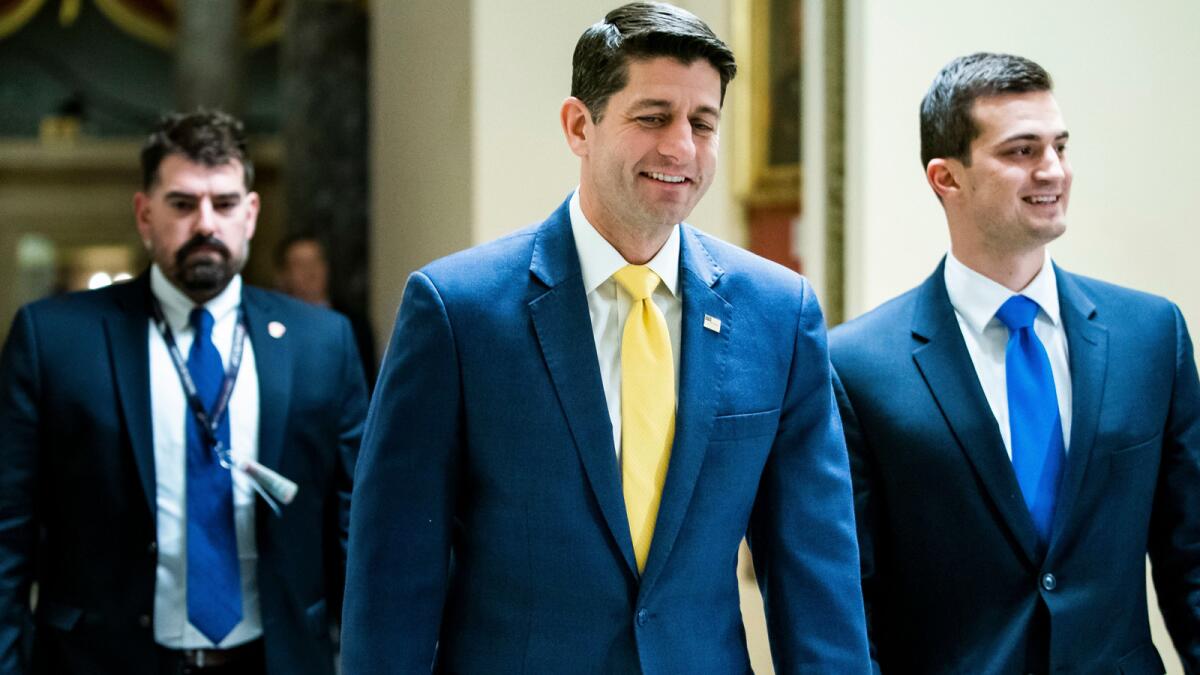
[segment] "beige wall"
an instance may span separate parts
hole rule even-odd
[[[1200,21],[1200,4],[1190,0],[1164,0],[1140,6],[1119,0],[1011,0],[1002,4],[971,0],[953,3],[936,0],[848,0],[848,204],[847,243],[848,316],[854,316],[918,283],[928,275],[948,245],[944,217],[924,181],[919,160],[917,106],[937,69],[956,55],[982,50],[1015,52],[1032,58],[1047,68],[1056,80],[1056,93],[1071,133],[1070,153],[1075,173],[1068,233],[1051,247],[1052,256],[1070,270],[1165,295],[1177,301],[1194,326],[1200,321],[1200,273],[1197,268],[1200,167],[1193,160],[1200,152],[1200,136],[1192,132],[1194,112],[1200,105],[1200,90],[1193,85],[1200,65],[1200,43],[1194,37]],[[1155,610],[1156,642],[1174,673],[1182,672]]]

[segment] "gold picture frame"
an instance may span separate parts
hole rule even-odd
[[[802,42],[805,0],[736,0],[734,16],[735,42],[738,48],[739,74],[744,80],[735,88],[739,122],[737,126],[738,193],[744,203],[753,206],[797,204],[800,200],[802,175],[801,150]]]

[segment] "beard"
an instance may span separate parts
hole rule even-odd
[[[240,270],[244,259],[235,259],[226,245],[216,237],[197,235],[182,246],[175,255],[175,281],[185,293],[194,299],[210,299],[220,293]]]

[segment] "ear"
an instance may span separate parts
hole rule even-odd
[[[593,125],[590,112],[585,104],[579,99],[575,97],[568,97],[563,103],[560,112],[560,121],[568,144],[572,152],[580,157],[586,156],[588,152],[588,140]]]
[[[944,201],[947,197],[958,192],[962,189],[961,177],[962,165],[959,160],[951,158],[933,158],[926,167],[926,176],[929,184],[939,199]]]
[[[246,215],[247,221],[245,227],[245,235],[247,242],[252,238],[256,230],[257,218],[260,207],[260,198],[257,192],[249,192],[246,196]]]
[[[135,220],[139,235],[146,249],[149,250],[150,246],[152,229],[149,218],[150,204],[150,197],[145,193],[140,191],[134,194],[133,205],[135,216]]]

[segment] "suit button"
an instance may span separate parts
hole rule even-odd
[[[646,609],[640,609],[636,615],[636,622],[638,626],[644,626],[648,619],[648,614]]]
[[[138,623],[140,627],[145,628],[149,628],[151,625],[151,618],[148,614],[144,614],[138,617]]]
[[[1046,573],[1041,578],[1041,586],[1047,591],[1052,591],[1056,589],[1057,585],[1057,578],[1051,573]]]

